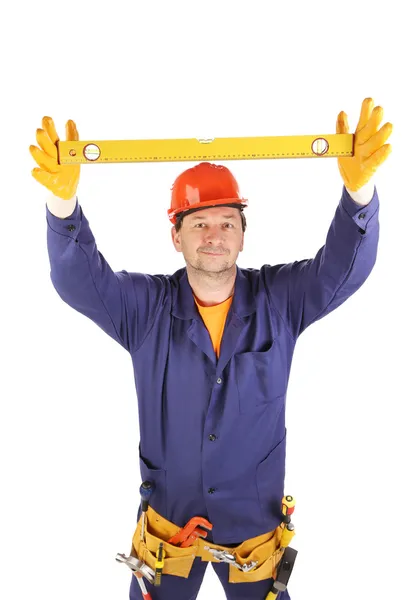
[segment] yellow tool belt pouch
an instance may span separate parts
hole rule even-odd
[[[249,571],[243,571],[229,563],[229,583],[236,583],[254,582],[270,578],[277,578],[277,566],[285,550],[279,546],[283,530],[285,526],[283,523],[273,531],[247,540],[234,548],[217,545],[198,537],[192,546],[182,548],[168,543],[167,540],[179,532],[181,528],[164,518],[149,506],[146,515],[146,520],[144,532],[144,540],[141,540],[141,536],[143,513],[138,522],[133,538],[131,554],[140,559],[150,567],[155,570],[157,552],[161,541],[165,552],[165,559],[163,573],[188,578],[195,558],[199,556],[202,561],[219,562],[205,547],[228,552],[234,556],[238,564],[257,562],[256,567]],[[292,531],[290,540],[294,535]]]

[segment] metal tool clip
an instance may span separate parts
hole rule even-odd
[[[221,562],[225,562],[234,566],[240,570],[244,572],[248,572],[255,568],[259,561],[252,561],[248,564],[240,565],[237,561],[234,555],[228,552],[221,550],[213,549],[207,546],[203,548],[212,553],[214,557]]]

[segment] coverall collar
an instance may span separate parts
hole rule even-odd
[[[230,311],[238,317],[245,317],[255,312],[256,308],[256,303],[254,295],[248,280],[239,267],[236,264],[236,279],[233,300]],[[193,292],[188,279],[187,269],[184,268],[182,273],[179,277],[179,284],[178,291],[175,302],[171,311],[174,316],[183,319],[193,319],[202,320],[194,301]]]

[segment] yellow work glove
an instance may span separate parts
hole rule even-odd
[[[50,190],[54,195],[66,200],[70,200],[76,193],[80,175],[80,165],[60,165],[58,162],[58,156],[57,143],[59,140],[52,117],[43,117],[42,122],[43,129],[36,129],[36,139],[42,150],[32,144],[29,149],[34,159],[40,168],[33,168],[32,173],[33,177],[40,183]],[[79,137],[75,123],[70,119],[66,124],[66,137],[67,141],[78,141]]]
[[[391,151],[391,144],[384,144],[392,132],[393,127],[391,123],[387,122],[377,131],[383,117],[383,109],[379,106],[374,107],[374,102],[372,98],[365,98],[362,105],[359,121],[354,136],[354,156],[338,158],[338,167],[345,185],[350,191],[357,191],[368,182],[376,170],[386,159]],[[348,118],[345,112],[341,111],[337,117],[336,134],[349,134]]]

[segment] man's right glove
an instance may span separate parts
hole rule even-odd
[[[75,196],[79,181],[80,175],[80,165],[60,165],[58,162],[57,143],[59,140],[54,123],[51,117],[43,117],[42,122],[43,129],[36,129],[36,139],[42,151],[37,146],[31,145],[29,148],[32,156],[40,168],[35,168],[31,171],[34,178],[48,189],[55,195],[65,200],[69,200]],[[70,120],[66,122],[66,141],[79,141],[79,136],[74,121]]]

